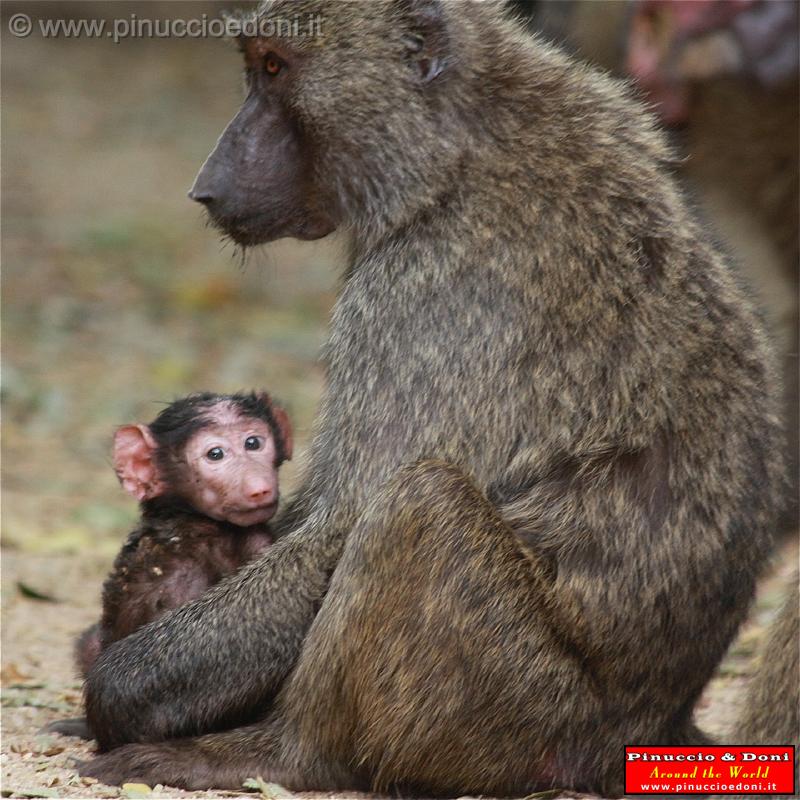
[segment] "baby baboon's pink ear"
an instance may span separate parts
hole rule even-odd
[[[127,425],[121,427],[116,431],[114,439],[113,456],[114,469],[123,488],[130,494],[139,500],[153,499],[164,492],[165,486],[159,475],[155,459],[158,445],[150,429],[144,425]]]

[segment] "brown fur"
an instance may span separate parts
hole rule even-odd
[[[663,745],[704,741],[691,722],[693,706],[744,617],[766,552],[780,473],[772,371],[763,330],[720,254],[694,220],[672,178],[669,151],[650,117],[622,86],[532,39],[491,4],[380,0],[367,4],[304,0],[269,5],[263,14],[322,13],[322,37],[276,44],[296,69],[265,88],[268,109],[291,108],[314,172],[312,192],[353,235],[351,262],[333,313],[326,354],[327,380],[305,482],[279,530],[283,537],[260,559],[204,596],[107,649],[87,681],[87,711],[104,752],[82,770],[103,780],[235,787],[254,773],[299,789],[373,788],[430,794],[523,794],[547,785],[621,794],[624,743]],[[211,159],[214,180],[201,194],[216,222],[236,237],[240,218],[227,212],[272,185],[254,160],[243,197],[229,135]],[[264,241],[281,228],[265,205],[242,229],[242,241]],[[264,134],[250,124],[237,138]]]

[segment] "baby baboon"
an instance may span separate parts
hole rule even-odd
[[[177,400],[164,409],[150,425],[130,424],[115,431],[113,459],[115,470],[123,487],[141,502],[141,519],[118,555],[103,588],[102,618],[77,638],[75,659],[84,678],[103,649],[175,608],[198,598],[211,586],[263,552],[273,542],[268,523],[278,506],[278,469],[283,461],[291,458],[292,436],[287,414],[264,393],[225,395],[202,393]],[[52,722],[47,730],[91,739],[91,734],[82,718]]]
[[[287,414],[262,393],[226,395],[203,393],[177,400],[164,409],[150,425],[126,425],[117,430],[114,441],[114,467],[124,489],[141,501],[141,521],[121,550],[103,590],[103,614],[98,626],[88,629],[79,639],[77,657],[80,669],[85,676],[101,650],[169,611],[199,597],[211,586],[263,552],[273,542],[268,524],[278,507],[278,467],[291,456],[292,440]]]
[[[671,175],[671,154],[653,120],[624,87],[526,34],[497,4],[407,0],[270,2],[259,11],[265,36],[242,39],[249,91],[246,100],[204,166],[191,193],[230,236],[246,246],[288,235],[311,238],[341,226],[352,231],[351,260],[332,317],[326,360],[327,380],[304,484],[287,514],[275,523],[281,537],[262,557],[210,592],[106,649],[87,678],[87,714],[103,752],[81,770],[107,782],[135,780],[194,788],[235,787],[253,773],[297,789],[365,788],[434,794],[519,795],[550,785],[621,794],[624,743],[663,745],[704,741],[691,722],[693,705],[744,617],[765,554],[780,473],[768,345],[750,304],[685,204]],[[288,36],[294,16],[320,15],[319,36]]]

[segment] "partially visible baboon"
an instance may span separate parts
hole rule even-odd
[[[113,570],[103,585],[102,619],[78,636],[75,650],[78,669],[85,678],[101,651],[171,610],[200,597],[207,589],[262,553],[273,542],[269,522],[278,507],[278,467],[292,455],[292,433],[287,414],[264,393],[226,395],[203,392],[173,401],[149,425],[133,424],[122,426],[115,432],[113,458],[115,471],[123,488],[140,501],[141,519],[115,559]],[[84,718],[57,720],[46,727],[49,732],[93,738]]]
[[[693,706],[745,615],[765,555],[780,476],[772,369],[762,328],[722,257],[692,217],[672,179],[672,155],[651,116],[619,85],[532,38],[492,3],[378,0],[368,4],[301,0],[263,6],[264,37],[242,39],[249,93],[191,190],[219,226],[243,245],[290,235],[311,239],[343,226],[352,232],[351,261],[334,310],[326,353],[327,380],[304,484],[265,555],[201,597],[106,649],[87,679],[87,713],[103,752],[81,770],[108,782],[135,780],[188,787],[237,786],[256,773],[296,789],[365,788],[434,794],[516,795],[549,785],[621,794],[625,743],[662,745],[704,742],[691,721]],[[319,35],[289,37],[284,19],[321,16]]]
[[[794,777],[795,785],[795,797],[800,789],[800,764],[797,759],[800,754],[800,574],[796,573],[790,581],[783,605],[769,629],[767,637],[758,654],[755,672],[750,681],[740,717],[732,738],[736,743],[744,745],[795,745]]]
[[[743,713],[736,730],[736,741],[745,744],[795,744],[800,752],[800,594],[798,590],[800,575],[795,574],[789,586],[786,598],[782,608],[770,629],[766,642],[759,655],[759,663],[750,683]]]

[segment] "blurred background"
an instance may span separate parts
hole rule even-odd
[[[33,715],[74,706],[78,687],[70,673],[69,638],[97,614],[99,585],[116,550],[137,516],[134,502],[119,489],[108,460],[112,433],[119,423],[151,420],[165,402],[190,391],[266,388],[286,405],[298,431],[299,457],[282,472],[283,487],[289,490],[301,462],[323,377],[318,360],[341,266],[343,243],[334,239],[312,244],[284,242],[247,253],[244,259],[204,224],[203,209],[186,199],[186,190],[243,95],[236,47],[217,38],[132,38],[42,37],[37,20],[212,18],[236,2],[7,2],[2,3],[2,210],[3,594],[5,607],[3,681],[18,715],[5,718],[23,734]],[[684,160],[680,169],[687,191],[726,247],[759,300],[774,336],[786,385],[787,452],[793,459],[782,531],[796,531],[797,377],[798,293],[798,4],[793,1],[545,0],[512,4],[529,26],[585,59],[633,81],[661,117]],[[24,12],[35,26],[26,38],[10,34],[9,21]]]
[[[50,552],[113,551],[136,513],[135,504],[120,491],[108,461],[114,427],[129,421],[150,421],[167,401],[194,390],[232,391],[264,386],[286,403],[303,441],[321,387],[317,358],[337,277],[335,244],[307,245],[292,243],[242,255],[206,226],[202,208],[185,197],[197,171],[242,98],[241,67],[235,46],[217,38],[126,39],[116,44],[105,38],[45,39],[35,32],[25,39],[9,35],[8,20],[21,11],[34,18],[198,18],[217,15],[221,5],[205,3],[3,3],[2,258],[3,262],[4,546]]]

